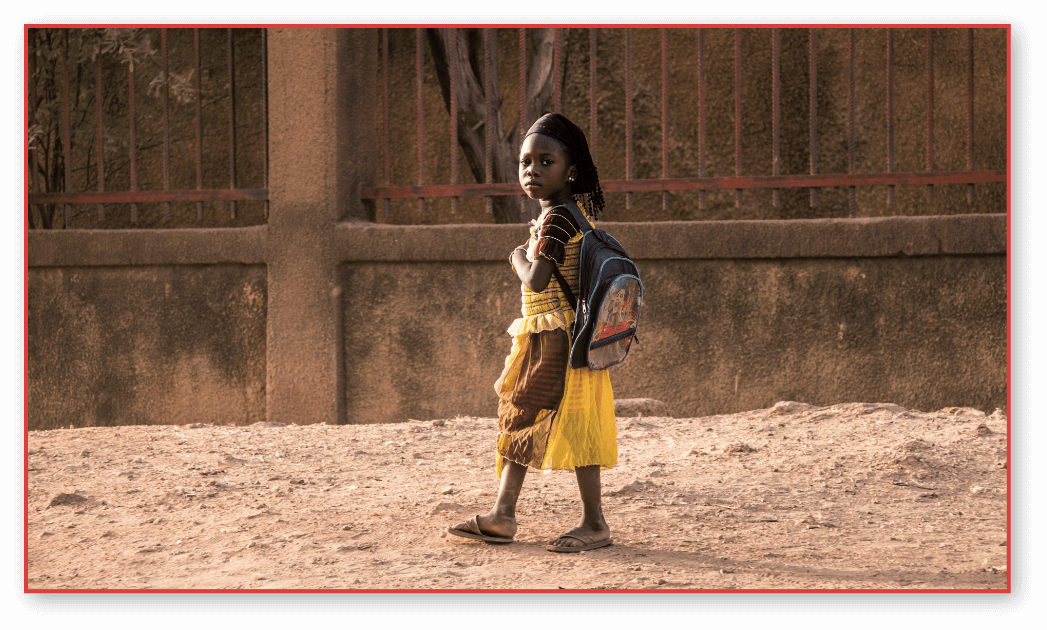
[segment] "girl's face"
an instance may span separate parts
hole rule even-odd
[[[521,147],[519,166],[519,182],[529,198],[543,201],[543,207],[563,200],[571,196],[571,184],[569,180],[576,176],[577,168],[569,163],[564,145],[551,137],[536,133],[525,138]]]

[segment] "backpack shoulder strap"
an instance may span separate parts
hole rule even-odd
[[[573,201],[568,201],[561,206],[569,211],[578,229],[584,234],[589,232],[593,229],[586,218],[584,214]],[[553,273],[556,278],[572,309],[577,312],[577,299],[566,280],[561,273],[557,265],[554,264]]]
[[[574,294],[569,285],[557,266],[554,264],[553,269],[553,273],[566,297],[571,308],[577,313],[577,299]]]
[[[573,201],[568,201],[561,206],[567,209],[570,213],[579,230],[584,234],[592,230],[593,229],[586,218],[584,214]]]

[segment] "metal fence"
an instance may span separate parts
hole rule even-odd
[[[966,170],[942,171],[935,169],[934,87],[936,62],[933,31],[925,28],[926,66],[926,155],[924,171],[895,171],[894,29],[883,29],[887,63],[884,86],[887,103],[886,131],[887,140],[883,155],[884,171],[863,173],[856,170],[855,29],[847,29],[847,141],[848,165],[846,173],[820,173],[818,162],[818,28],[809,28],[809,172],[781,174],[779,154],[781,89],[780,62],[780,28],[762,29],[771,42],[771,59],[742,59],[742,29],[734,29],[734,175],[709,177],[707,166],[707,117],[705,29],[698,29],[698,48],[687,53],[697,56],[698,134],[699,177],[673,177],[669,159],[668,122],[669,51],[667,29],[661,29],[661,178],[634,179],[634,142],[632,29],[624,29],[625,104],[625,179],[600,181],[605,193],[626,193],[626,208],[633,208],[632,192],[662,192],[662,206],[668,210],[670,191],[699,190],[699,209],[706,208],[705,190],[735,190],[734,207],[742,207],[744,189],[774,189],[773,206],[779,207],[782,188],[808,188],[810,207],[817,207],[819,187],[847,187],[849,217],[856,216],[856,187],[886,186],[887,204],[893,204],[896,185],[925,185],[929,204],[934,202],[934,185],[967,184],[967,204],[974,204],[974,185],[1006,182],[1006,170],[974,170],[974,29],[966,29]],[[424,131],[423,108],[423,29],[416,29],[415,77],[417,81],[417,185],[392,185],[390,181],[390,138],[389,59],[387,29],[383,29],[381,54],[384,160],[382,185],[363,189],[364,199],[382,200],[388,217],[390,199],[417,198],[419,211],[424,211],[426,198],[452,197],[452,212],[457,212],[457,197],[485,197],[490,213],[492,196],[523,195],[517,183],[492,182],[492,120],[498,110],[488,77],[495,44],[494,29],[483,29],[484,52],[486,175],[483,183],[465,184],[458,183],[458,159],[451,159],[450,183],[426,184],[423,176]],[[773,150],[772,175],[749,176],[742,172],[743,63],[770,63],[772,70],[772,114],[771,129]],[[589,139],[594,159],[598,154],[600,126],[597,119],[597,29],[589,29],[590,119]],[[519,29],[520,138],[524,132],[527,77],[525,29]],[[459,155],[457,115],[450,115],[450,156]],[[450,72],[450,111],[458,113],[456,72]],[[561,76],[554,77],[554,110],[562,111]],[[554,56],[562,55],[561,29],[555,29]],[[560,64],[554,61],[553,67],[559,74]]]
[[[158,86],[161,109],[159,125],[162,130],[162,188],[142,188],[140,180],[140,139],[135,136],[142,123],[136,109],[136,90],[135,62],[126,62],[126,97],[125,121],[128,135],[126,157],[129,173],[129,187],[124,190],[107,189],[106,182],[111,173],[106,161],[105,135],[115,121],[102,113],[107,91],[117,88],[103,82],[103,54],[97,51],[92,62],[80,51],[80,64],[71,63],[69,35],[72,29],[60,29],[55,83],[60,83],[60,113],[61,159],[64,163],[64,179],[49,191],[40,156],[41,146],[31,140],[28,147],[28,209],[38,217],[42,207],[51,204],[64,205],[64,227],[103,227],[107,221],[107,204],[129,204],[131,225],[139,224],[139,203],[159,202],[163,204],[163,223],[171,221],[171,202],[196,202],[196,219],[203,220],[203,202],[227,201],[229,218],[237,219],[237,202],[264,201],[264,215],[268,217],[267,95],[265,86],[266,66],[266,30],[261,28],[261,120],[247,122],[261,128],[261,173],[251,173],[251,180],[261,180],[263,186],[254,188],[237,187],[244,177],[238,173],[237,66],[234,43],[240,29],[225,28],[225,52],[207,51],[212,57],[224,53],[227,84],[223,93],[215,96],[214,101],[226,100],[228,179],[227,187],[205,187],[204,146],[210,140],[204,135],[202,109],[201,28],[192,29],[192,66],[184,74],[194,82],[190,88],[195,115],[194,128],[195,187],[188,189],[172,189],[171,78],[169,63],[169,36],[175,29],[159,28],[159,77],[149,87]],[[80,102],[80,95],[70,93],[71,74],[77,76],[82,92],[93,81],[94,123],[96,133],[94,155],[81,155],[86,149],[74,145],[77,122],[82,126],[86,120],[73,121],[70,111],[72,101]],[[47,87],[37,76],[38,57],[46,59],[46,54],[28,49],[27,112],[31,127],[38,122],[38,107],[44,102],[39,90]],[[81,160],[94,167],[94,190],[77,190],[74,184],[73,165]],[[74,221],[74,204],[97,204],[97,221]],[[182,171],[191,165],[181,164]],[[86,80],[92,73],[94,81]]]

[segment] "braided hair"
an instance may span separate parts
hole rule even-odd
[[[571,189],[574,196],[581,199],[583,208],[593,219],[597,219],[597,213],[604,209],[604,200],[598,177],[597,168],[592,159],[584,132],[566,117],[558,113],[550,113],[540,117],[530,128],[524,137],[537,133],[553,138],[564,145],[571,163],[576,166],[577,175]]]

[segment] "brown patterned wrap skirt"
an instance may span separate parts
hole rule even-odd
[[[554,414],[564,394],[569,348],[568,333],[561,329],[529,333],[525,338],[525,347],[511,355],[496,386],[499,396],[499,453],[506,459],[535,468],[540,468],[544,457]]]

